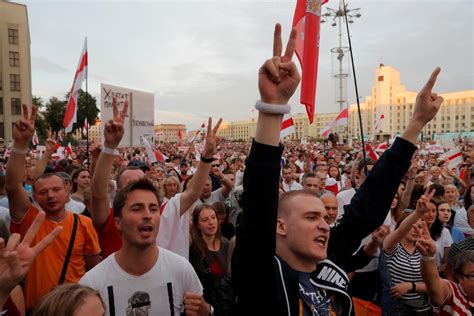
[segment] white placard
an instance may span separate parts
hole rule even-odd
[[[101,84],[101,132],[100,134],[102,139],[104,126],[109,120],[113,118],[113,110],[112,103],[113,97],[117,97],[119,112],[122,111],[125,101],[129,101],[129,109],[124,123],[125,131],[123,138],[118,147],[138,147],[142,146],[141,137],[146,137],[153,144],[154,128],[154,94],[107,84]]]

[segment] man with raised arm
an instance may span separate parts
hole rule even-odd
[[[295,64],[291,60],[295,49],[297,30],[293,29],[284,55],[282,56],[281,26],[276,24],[274,36],[273,56],[260,67],[258,84],[261,98],[256,104],[259,114],[255,139],[246,163],[246,171],[244,176],[243,215],[237,230],[237,238],[232,265],[233,280],[236,293],[236,315],[271,315],[349,315],[352,310],[351,298],[348,293],[348,279],[344,270],[348,260],[360,245],[360,241],[383,223],[400,182],[409,167],[411,158],[416,148],[414,144],[423,126],[435,116],[442,102],[442,98],[430,93],[440,69],[435,70],[427,84],[418,95],[412,119],[404,133],[378,161],[365,181],[346,208],[344,214],[331,229],[325,221],[326,211],[322,202],[312,192],[304,190],[285,193],[278,200],[280,161],[283,149],[279,142],[280,128],[283,115],[291,110],[287,104],[297,87],[300,77]],[[262,297],[265,290],[265,302]]]
[[[211,193],[209,176],[210,164],[216,151],[217,138],[216,134],[222,120],[212,129],[212,121],[209,117],[208,131],[206,138],[206,144],[201,161],[186,190],[182,193],[178,194],[167,203],[163,212],[157,241],[159,246],[188,257],[189,241],[189,218],[186,220],[181,218],[193,205],[197,201],[201,198],[205,200],[221,196],[226,197],[232,188],[231,182],[224,180],[224,186],[220,189]],[[124,122],[128,108],[128,102],[125,102],[123,110],[119,115],[117,101],[114,97],[113,104],[114,118],[107,123],[104,129],[104,145],[97,161],[91,184],[91,190],[92,206],[91,213],[94,224],[99,235],[99,240],[101,244],[103,258],[120,249],[122,238],[114,223],[113,211],[110,207],[110,199],[107,189],[108,181],[114,158],[114,154],[124,134]],[[119,191],[130,183],[146,176],[141,169],[128,167],[119,172],[117,179],[117,190]]]
[[[50,233],[58,226],[63,226],[63,232],[53,241],[52,245],[40,254],[33,263],[26,279],[26,306],[27,310],[33,309],[40,299],[44,295],[60,283],[75,283],[90,269],[98,263],[100,250],[97,235],[89,218],[81,215],[75,215],[64,208],[69,196],[62,178],[52,173],[42,175],[36,179],[33,185],[33,197],[38,205],[33,205],[22,185],[23,176],[25,167],[25,155],[34,132],[34,128],[36,116],[36,107],[32,108],[31,116],[29,118],[27,105],[23,105],[23,117],[13,125],[13,134],[14,140],[11,157],[8,162],[6,172],[6,188],[10,204],[10,214],[12,219],[11,228],[12,233],[25,234],[41,209],[46,213],[46,217],[33,241],[33,245]],[[69,261],[66,260],[67,255],[70,245],[71,249]]]

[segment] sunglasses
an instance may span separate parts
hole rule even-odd
[[[215,167],[220,167],[220,164],[213,164],[210,166]]]

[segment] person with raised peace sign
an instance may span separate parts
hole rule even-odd
[[[7,243],[0,237],[0,315],[4,305],[7,300],[10,293],[25,277],[30,267],[37,256],[52,243],[54,239],[61,233],[63,228],[60,225],[55,228],[47,235],[42,238],[34,245],[32,245],[33,239],[38,233],[40,227],[44,220],[45,216],[45,212],[39,212],[36,216],[32,224],[24,236],[23,241],[20,234],[14,233],[9,239]]]
[[[457,255],[454,268],[455,277],[457,282],[440,278],[435,262],[435,258],[437,250],[436,242],[431,237],[427,224],[424,221],[420,227],[416,226],[413,228],[417,231],[417,235],[420,236],[416,242],[416,248],[421,255],[421,273],[430,301],[433,306],[434,315],[450,315],[465,316],[472,315],[474,308],[474,250],[466,250],[462,251]]]
[[[281,26],[277,23],[274,34],[273,57],[265,61],[258,73],[258,85],[261,99],[254,105],[259,112],[256,135],[246,162],[242,202],[244,211],[237,232],[236,246],[232,261],[233,284],[236,295],[236,314],[269,315],[349,315],[352,311],[352,304],[348,289],[348,279],[344,270],[363,238],[370,234],[384,222],[399,184],[409,167],[411,158],[416,149],[415,142],[424,125],[434,117],[443,99],[431,93],[439,68],[434,71],[430,79],[418,96],[412,119],[405,131],[381,157],[349,204],[340,220],[331,229],[325,221],[326,211],[323,204],[313,193],[304,190],[288,192],[278,198],[280,164],[283,148],[279,143],[282,115],[291,111],[288,102],[296,90],[301,77],[292,59],[297,39],[297,29],[292,30],[284,55],[281,37]],[[268,299],[262,305],[262,290]]]
[[[39,231],[33,240],[33,246],[58,226],[62,226],[64,230],[51,246],[40,254],[33,263],[26,279],[26,310],[32,310],[38,302],[40,298],[60,283],[77,283],[83,274],[98,263],[100,250],[97,236],[90,218],[80,215],[73,215],[65,206],[69,198],[69,193],[66,189],[65,181],[59,176],[53,173],[43,174],[36,178],[33,184],[33,197],[37,204],[32,203],[22,185],[25,166],[25,156],[28,150],[28,146],[33,135],[36,116],[36,108],[32,107],[31,116],[28,115],[28,107],[23,104],[23,115],[14,125],[13,135],[14,139],[12,153],[7,165],[6,174],[6,188],[9,200],[10,214],[12,219],[11,228],[12,233],[26,234],[40,210],[45,211],[45,220],[40,226]],[[69,246],[71,244],[70,259],[66,260]]]

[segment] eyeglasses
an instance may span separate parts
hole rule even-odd
[[[220,164],[213,164],[210,166],[215,167],[220,167]]]

